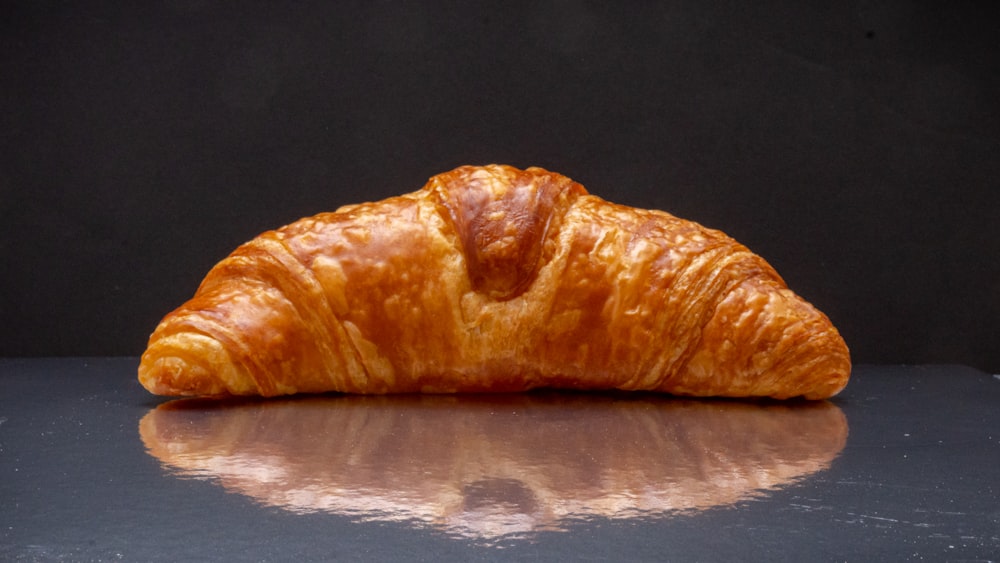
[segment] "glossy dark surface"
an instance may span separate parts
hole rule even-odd
[[[542,393],[463,397],[314,397],[290,401],[168,402],[146,393],[135,380],[136,358],[0,360],[0,560],[328,560],[332,559],[481,560],[513,559],[752,560],[999,559],[1000,550],[1000,378],[959,366],[857,367],[849,388],[832,401],[821,403],[754,403],[682,400],[648,395]]]

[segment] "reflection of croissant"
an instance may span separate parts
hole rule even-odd
[[[142,438],[152,456],[184,475],[216,479],[230,492],[245,494],[262,503],[297,512],[328,512],[357,518],[415,522],[432,525],[458,535],[489,538],[510,533],[558,529],[579,518],[649,518],[731,504],[793,482],[828,467],[845,445],[848,424],[841,410],[827,402],[757,404],[740,402],[679,400],[640,394],[618,395],[533,393],[525,394],[441,396],[325,396],[237,404],[189,399],[168,403],[150,412],[139,425]]]
[[[209,272],[194,298],[166,317],[153,334],[138,371],[141,382],[154,393],[173,395],[273,395],[331,391],[367,393],[405,392],[508,391],[542,387],[649,390],[700,396],[830,397],[845,386],[850,370],[849,350],[827,317],[790,291],[768,263],[720,232],[659,212],[614,205],[592,195],[567,178],[535,167],[524,171],[505,166],[463,167],[435,177],[420,191],[378,202],[350,206],[267,232],[239,248]]]

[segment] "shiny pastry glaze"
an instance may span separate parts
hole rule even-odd
[[[644,390],[699,396],[828,398],[849,380],[850,360],[846,345],[827,317],[789,290],[780,277],[764,260],[724,234],[661,211],[636,209],[606,202],[563,176],[537,168],[520,170],[507,166],[466,166],[432,178],[422,190],[377,202],[349,206],[264,233],[236,250],[206,275],[194,298],[166,317],[152,336],[140,366],[140,381],[153,392],[167,395],[281,394],[334,391],[363,393],[513,391],[539,387]]]

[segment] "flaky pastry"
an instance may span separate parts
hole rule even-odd
[[[165,317],[150,338],[139,368],[139,381],[153,393],[165,395],[279,395],[326,392],[373,393],[518,391],[539,388],[647,390],[681,395],[823,399],[845,387],[851,370],[848,348],[828,317],[791,291],[769,263],[723,233],[660,211],[633,208],[606,202],[564,176],[541,169],[494,166],[465,166],[434,177],[420,190],[380,201],[346,206],[262,234],[238,248],[209,272],[192,299]]]

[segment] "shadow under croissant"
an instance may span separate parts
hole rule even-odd
[[[320,512],[347,515],[358,520],[404,521],[435,528],[459,537],[487,540],[565,529],[569,522],[590,518],[651,518],[727,505],[758,496],[827,468],[847,443],[847,418],[830,402],[785,403],[690,400],[641,394],[534,393],[499,395],[316,396],[264,401],[175,400],[153,409],[140,422],[139,431],[149,453],[178,475],[215,479],[228,491],[244,494],[261,503],[299,513]]]

